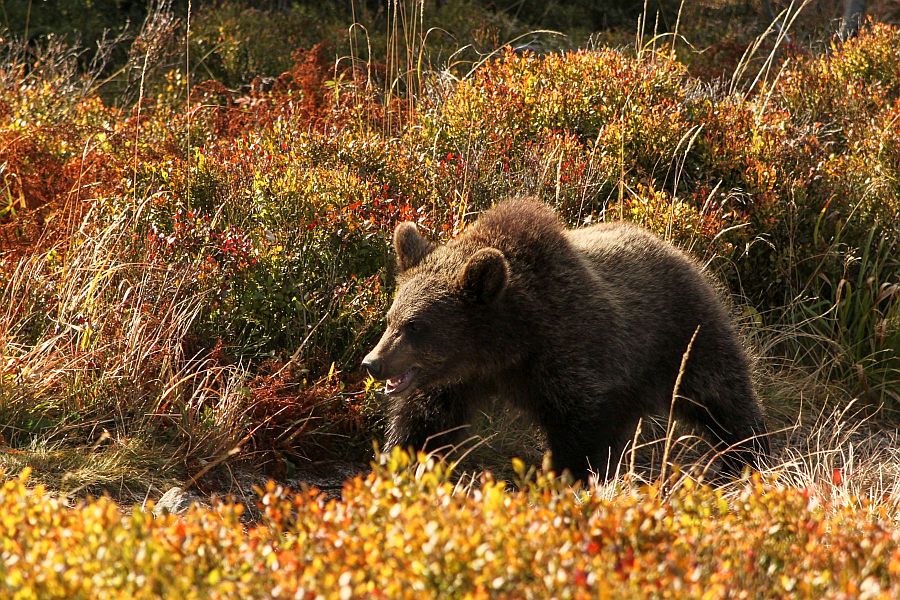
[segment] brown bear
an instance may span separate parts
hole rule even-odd
[[[686,363],[675,406],[676,416],[701,426],[724,452],[726,471],[736,475],[768,449],[763,413],[752,388],[748,360],[719,295],[692,258],[638,226],[617,222],[566,231],[550,208],[534,199],[508,200],[484,212],[468,231],[441,247],[423,238],[413,223],[400,223],[393,234],[398,267],[396,296],[387,315],[387,328],[377,346],[364,358],[363,365],[373,377],[386,380],[384,390],[391,401],[386,445],[431,450],[447,447],[458,441],[475,410],[490,396],[503,398],[529,413],[546,434],[554,469],[585,480],[591,470],[605,477],[616,466],[641,417],[668,414],[677,375],[692,335],[697,334]]]

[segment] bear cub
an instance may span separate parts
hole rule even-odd
[[[487,398],[500,397],[528,413],[545,432],[554,469],[585,481],[592,471],[603,479],[614,470],[641,417],[667,415],[682,358],[696,330],[674,408],[678,419],[699,425],[723,454],[725,472],[734,475],[769,451],[763,414],[752,387],[747,358],[720,297],[696,263],[684,253],[638,226],[617,222],[566,231],[548,205],[530,198],[505,201],[482,213],[476,223],[459,237],[440,247],[421,236],[413,223],[400,223],[393,234],[398,268],[396,296],[387,314],[387,330],[362,363],[373,377],[385,380],[384,390],[389,398],[389,426],[385,447],[402,446],[429,451],[449,447],[460,440],[475,411]]]

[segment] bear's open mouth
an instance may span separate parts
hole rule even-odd
[[[384,390],[386,394],[393,395],[399,394],[409,388],[414,379],[417,372],[418,372],[418,368],[412,367],[400,376],[386,379]]]

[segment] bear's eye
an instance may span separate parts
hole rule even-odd
[[[420,322],[414,319],[409,319],[411,320],[406,321],[402,327],[405,332],[413,334],[421,332],[422,327]]]

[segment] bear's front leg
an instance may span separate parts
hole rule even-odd
[[[633,435],[636,421],[624,418],[617,420],[594,419],[581,421],[575,418],[562,420],[544,420],[543,424],[546,433],[554,471],[559,474],[568,471],[574,479],[587,483],[592,474],[597,476],[600,482],[607,482],[619,472],[625,448]]]
[[[452,449],[463,437],[470,423],[474,402],[464,386],[450,386],[426,391],[418,390],[405,397],[391,399],[389,410],[389,424],[384,450],[388,451],[397,445],[405,449],[422,450],[428,452]]]

